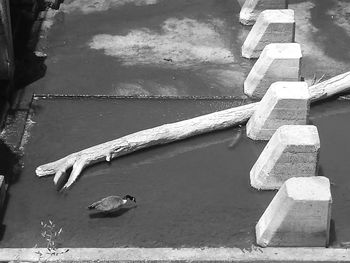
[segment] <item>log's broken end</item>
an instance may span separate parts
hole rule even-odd
[[[43,165],[36,168],[35,172],[38,177],[42,177],[54,174],[56,173],[56,171],[49,169],[44,168],[49,164],[45,164],[47,165]]]

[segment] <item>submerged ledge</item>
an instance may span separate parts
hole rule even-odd
[[[55,262],[151,262],[223,262],[304,262],[350,262],[350,249],[336,248],[262,248],[254,247],[250,250],[235,248],[181,248],[177,249],[173,248],[68,248],[63,248],[58,250],[59,255],[48,255],[46,248],[6,248],[0,249],[0,262],[28,262],[32,261]]]

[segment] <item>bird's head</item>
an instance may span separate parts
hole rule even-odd
[[[126,195],[123,199],[130,199],[128,200],[132,201],[136,203],[136,198],[130,195]]]

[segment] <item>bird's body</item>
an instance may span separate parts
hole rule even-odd
[[[135,202],[136,204],[136,199],[133,197],[129,195],[127,195],[123,197],[123,198],[119,196],[109,196],[100,200],[100,201],[95,202],[89,206],[88,205],[88,209],[92,210],[93,209],[98,211],[105,212],[109,213],[114,212],[118,210],[124,206],[127,202],[128,199]]]

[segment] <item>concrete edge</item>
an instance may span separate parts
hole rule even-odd
[[[0,249],[0,262],[31,262],[35,261],[44,262],[138,262],[152,261],[150,262],[169,262],[173,261],[180,262],[274,262],[350,262],[350,249],[336,248],[268,248],[252,247],[251,249],[229,248],[181,248],[177,249],[173,248],[68,248],[59,249],[57,255],[50,255],[45,248],[4,248]]]

